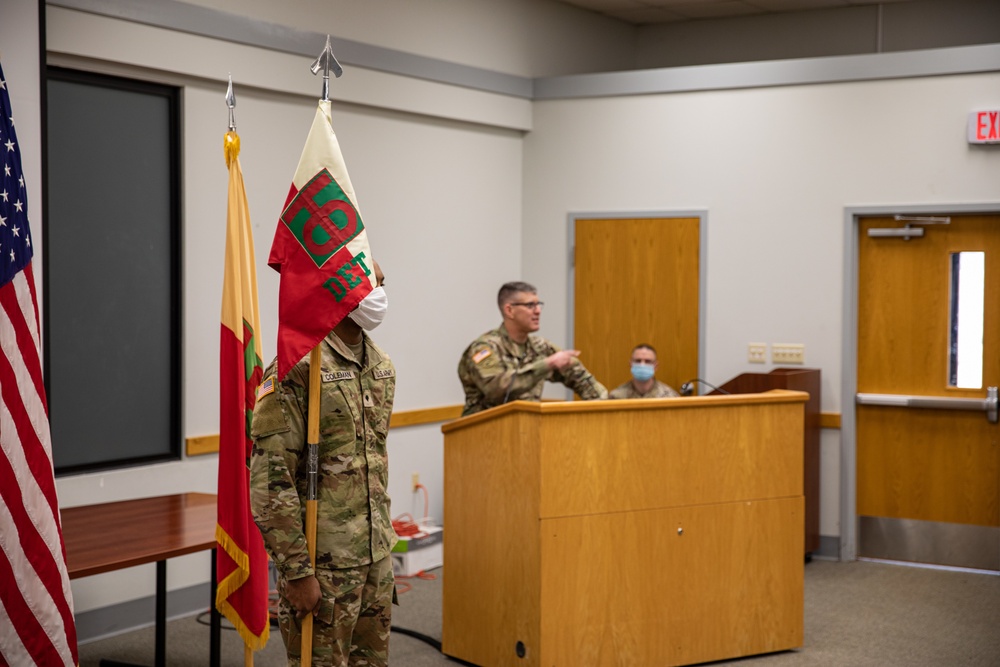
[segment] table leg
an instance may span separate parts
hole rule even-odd
[[[211,667],[218,667],[221,663],[221,615],[216,606],[217,580],[217,554],[216,549],[211,549],[211,580],[210,591],[211,595],[210,606],[211,611],[210,624],[210,663]]]
[[[166,635],[167,579],[166,569],[167,563],[165,559],[156,562],[156,598],[155,625],[156,629],[155,642],[155,656],[154,661],[155,667],[166,667]]]
[[[154,663],[155,667],[166,667],[166,609],[167,595],[166,572],[166,560],[156,561],[155,623],[155,644]],[[125,663],[107,659],[100,660],[100,667],[141,667],[130,663]],[[218,667],[217,661],[212,667]]]

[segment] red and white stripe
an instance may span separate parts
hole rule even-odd
[[[76,665],[77,645],[70,587],[61,532],[53,469],[50,433],[39,353],[39,332],[33,275],[29,264],[0,290],[0,483],[0,654],[1,665]]]

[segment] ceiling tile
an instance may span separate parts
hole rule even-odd
[[[850,6],[852,3],[847,0],[750,0],[750,3],[768,12],[790,12],[820,9],[841,8]]]
[[[890,2],[908,2],[913,0],[557,0],[564,3],[592,11],[602,13],[633,24],[647,24],[779,13],[858,6],[870,6]]]
[[[637,9],[647,8],[650,3],[639,0],[568,0],[567,4],[571,4],[596,11],[603,12],[612,12],[620,10]]]
[[[645,7],[634,9],[623,9],[608,13],[616,18],[638,25],[667,23],[687,20],[687,17],[671,11],[657,7]]]
[[[762,13],[761,10],[748,3],[735,0],[723,0],[699,2],[688,1],[680,3],[671,3],[664,6],[669,10],[690,19],[722,18],[727,17],[752,15]]]

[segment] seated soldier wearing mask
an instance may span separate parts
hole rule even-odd
[[[609,392],[609,399],[655,398],[676,397],[680,395],[671,387],[655,379],[654,374],[658,364],[655,349],[649,344],[640,344],[633,349],[631,355],[631,369],[632,379]]]

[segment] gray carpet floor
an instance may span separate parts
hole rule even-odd
[[[918,568],[864,561],[845,563],[815,560],[805,567],[805,645],[797,650],[718,663],[746,667],[850,666],[855,667],[1000,667],[1000,576],[971,572]],[[406,579],[413,587],[400,595],[400,606],[394,609],[393,625],[441,641],[441,582],[445,569],[433,570],[434,580]],[[152,665],[153,629],[148,627],[80,646],[80,667],[98,667],[101,658]],[[168,625],[167,646],[169,667],[191,667],[208,664],[209,628],[195,616],[171,621]],[[450,660],[427,642],[400,632],[393,632],[390,643],[391,663],[400,667],[454,667],[462,663]],[[286,664],[280,635],[275,629],[266,648],[255,654],[255,667],[282,667]],[[222,667],[243,666],[243,648],[238,636],[231,628],[222,631]]]

